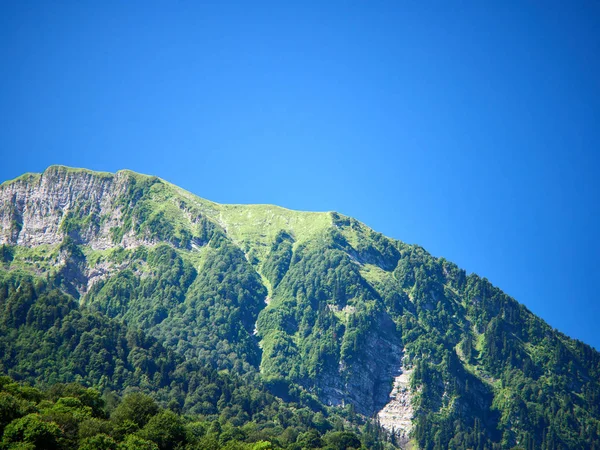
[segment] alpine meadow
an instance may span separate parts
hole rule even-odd
[[[421,247],[388,238],[355,219],[333,212],[298,212],[271,205],[227,205],[208,201],[161,179],[124,170],[113,174],[53,165],[40,174],[28,173],[0,185],[0,373],[0,449],[393,449],[600,449],[600,352],[557,331],[483,277],[467,273],[446,259],[434,257]]]

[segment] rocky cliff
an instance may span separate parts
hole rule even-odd
[[[59,244],[71,231],[78,243],[89,245],[93,248],[104,249],[113,245],[110,239],[110,229],[118,225],[122,215],[119,207],[116,207],[117,199],[127,191],[134,177],[124,170],[116,174],[92,173],[85,171],[76,171],[59,166],[49,167],[43,174],[28,174],[0,186],[0,223],[3,227],[0,231],[0,243],[33,247],[44,244],[51,245]],[[68,220],[74,217],[82,219],[82,227],[78,228],[76,234],[67,228]]]

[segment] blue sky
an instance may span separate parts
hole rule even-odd
[[[421,246],[487,278],[563,332],[600,348],[598,285],[600,242],[598,234],[600,178],[600,2],[592,0],[573,2],[396,2],[202,2],[183,0],[175,2],[130,1],[126,2],[3,2],[0,6],[0,181],[58,164],[112,171],[124,168],[157,175],[213,201],[233,203],[272,203],[300,210],[335,210],[353,216],[389,236]]]

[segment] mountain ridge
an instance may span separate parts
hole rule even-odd
[[[600,397],[600,356],[596,350],[557,331],[483,278],[466,272],[443,258],[435,258],[420,247],[385,237],[357,220],[335,212],[301,212],[270,205],[223,205],[205,200],[162,179],[125,170],[111,174],[52,165],[41,174],[28,174],[0,184],[0,238],[4,274],[22,271],[36,277],[46,277],[83,307],[147,332],[181,357],[234,373],[258,375],[272,392],[284,399],[313,394],[326,405],[352,409],[368,418],[385,411],[382,421],[404,447],[411,440],[426,449],[436,441],[446,446],[469,446],[479,439],[483,448],[509,448],[520,443],[577,447],[577,442],[597,442],[599,413],[593,405]],[[544,409],[564,411],[562,415],[551,415]],[[555,395],[564,400],[552,407]]]

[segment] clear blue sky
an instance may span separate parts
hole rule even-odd
[[[600,1],[409,2],[349,1],[218,2],[180,1],[39,2],[14,0],[0,4],[0,181],[58,164],[112,171],[124,168],[160,176],[208,199],[233,203],[272,203],[300,210],[336,210],[355,217],[391,237],[419,245],[489,279],[561,331],[600,348],[598,283],[600,270],[599,204],[600,132]]]

